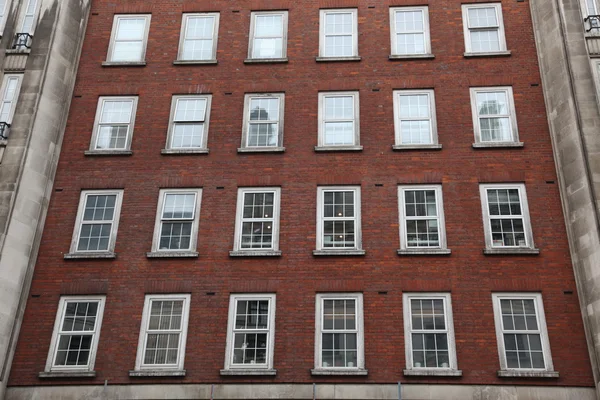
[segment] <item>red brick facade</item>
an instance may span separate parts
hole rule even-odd
[[[413,0],[241,1],[131,1],[124,5],[106,0],[94,0],[55,184],[9,386],[56,384],[36,377],[44,369],[60,294],[107,294],[95,368],[97,377],[59,383],[232,383],[236,382],[309,383],[313,382],[503,384],[594,386],[590,366],[558,190],[528,3],[501,0],[509,56],[465,58],[460,0],[417,1],[429,7],[433,60],[390,60],[389,6],[416,5]],[[493,292],[541,292],[555,371],[560,373],[558,380],[497,378],[499,364],[491,296]],[[457,378],[404,377],[405,360],[402,292],[451,292],[458,365],[464,376]],[[364,297],[365,365],[369,372],[365,377],[315,377],[309,373],[314,366],[315,294],[322,292],[362,292]],[[129,378],[128,371],[134,369],[144,298],[146,293],[192,293],[184,378]],[[277,293],[274,361],[276,377],[222,377],[230,293]],[[525,183],[534,239],[540,255],[485,255],[479,183]],[[449,256],[398,256],[399,230],[397,186],[408,183],[442,184]],[[362,239],[366,256],[315,257],[317,189],[318,185],[360,185],[362,200]],[[238,186],[281,186],[280,257],[231,258]],[[124,189],[115,260],[63,260],[69,250],[81,189]],[[159,188],[203,188],[196,259],[149,259]],[[522,148],[474,149],[470,86],[512,86]],[[440,150],[392,152],[394,140],[393,89],[435,89]],[[318,126],[318,92],[351,90],[360,92],[361,152],[315,152]],[[284,154],[238,154],[241,139],[244,93],[285,92]],[[172,94],[211,93],[212,101],[207,155],[160,155],[165,144]],[[139,95],[131,156],[87,156],[99,95]],[[251,10],[288,9],[288,64],[245,64]],[[359,62],[317,62],[319,37],[319,8],[358,8]],[[152,13],[145,67],[104,67],[114,13]],[[177,56],[182,12],[221,12],[216,65],[172,65]]]

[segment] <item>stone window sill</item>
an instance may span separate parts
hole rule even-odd
[[[335,62],[354,61],[361,61],[361,57],[359,56],[351,56],[349,57],[316,57],[316,61],[319,62]]]
[[[363,146],[358,145],[356,146],[315,146],[315,148],[314,148],[316,152],[324,152],[345,151],[361,151],[363,150]]]
[[[0,139],[0,146],[3,146],[4,147],[8,145],[8,141],[4,139]]]
[[[343,376],[364,376],[368,375],[368,370],[364,369],[343,369],[339,368],[337,369],[329,368],[327,369],[311,369],[311,375],[332,376],[332,375]]]
[[[433,369],[420,368],[422,369],[405,369],[403,372],[404,376],[424,376],[447,377],[458,377],[462,376],[462,371],[460,370],[445,369],[439,368]]]
[[[473,142],[472,147],[476,149],[483,148],[520,148],[524,147],[524,143],[522,142],[495,142],[497,143],[491,142],[480,142],[478,143],[474,143]]]
[[[106,61],[102,62],[102,67],[141,67],[146,66],[146,62],[144,61],[130,62],[119,62]]]
[[[498,377],[511,378],[559,378],[559,372],[555,371],[538,371],[532,370],[528,371],[516,370],[500,370],[496,372]]]
[[[289,58],[285,57],[283,58],[275,58],[255,59],[245,59],[244,62],[246,64],[250,64],[277,63],[287,63]]]
[[[238,153],[280,153],[285,152],[285,147],[243,147],[237,149]]]
[[[188,149],[163,149],[161,150],[161,154],[166,155],[180,155],[201,154],[208,154],[209,150],[208,149],[200,148],[190,148]]]
[[[403,60],[422,59],[433,59],[436,57],[432,54],[407,54],[405,55],[389,55],[388,59],[391,60]]]
[[[154,252],[147,252],[146,255],[147,258],[198,258],[199,253],[194,251],[185,251],[175,252],[177,251],[169,252],[163,252],[158,251]]]
[[[465,52],[464,55],[465,58],[482,57],[506,57],[511,55],[511,50],[506,50],[508,51],[487,52]]]
[[[364,256],[366,253],[366,251],[361,249],[350,249],[346,250],[313,250],[313,255],[316,256]]]
[[[212,59],[210,60],[177,60],[173,61],[173,65],[214,65],[219,63],[216,59]]]
[[[278,373],[276,369],[223,369],[219,371],[221,376],[274,376]]]
[[[186,376],[186,370],[153,370],[150,369],[146,370],[129,370],[129,377],[182,377]]]
[[[230,257],[278,257],[282,255],[282,251],[276,250],[237,250],[229,252]]]
[[[96,252],[91,252],[89,253],[67,253],[63,255],[64,259],[114,259],[118,256],[113,252],[102,252],[104,253]]]
[[[439,144],[416,144],[414,145],[393,145],[392,148],[395,151],[420,150],[441,150],[443,145]]]
[[[96,377],[96,371],[55,371],[53,372],[39,372],[38,377],[43,379],[64,378],[92,378]]]
[[[398,249],[397,254],[402,256],[423,255],[427,256],[430,255],[451,255],[451,249],[430,249],[422,248],[420,249]]]
[[[536,248],[485,248],[483,250],[483,254],[488,255],[539,255],[540,250]]]
[[[29,54],[31,53],[31,49],[23,48],[25,49],[6,49],[5,54],[9,55],[18,54]]]
[[[130,150],[89,150],[84,152],[85,157],[86,156],[129,156],[133,154],[134,153]]]

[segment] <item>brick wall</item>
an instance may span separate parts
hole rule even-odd
[[[97,377],[85,383],[183,382],[388,382],[593,386],[556,179],[528,3],[502,0],[506,40],[511,57],[465,59],[460,1],[357,0],[289,1],[132,1],[123,6],[107,0],[97,0],[93,3],[68,125],[31,292],[23,324],[10,382],[12,386],[57,383],[39,380],[36,374],[44,369],[60,294],[105,292],[107,297],[96,363]],[[542,292],[554,367],[562,376],[556,380],[499,379],[495,374],[499,367],[491,297],[493,291],[531,291]],[[463,378],[402,377],[405,366],[402,292],[449,291],[452,297],[458,366],[463,372]],[[360,291],[364,293],[366,377],[312,377],[309,371],[314,365],[315,293],[331,291]],[[129,378],[127,372],[134,367],[145,293],[184,292],[192,293],[185,366],[186,378]],[[277,292],[274,365],[277,377],[220,377],[219,370],[223,367],[229,294],[233,292]],[[478,183],[525,182],[538,256],[483,256],[484,239]],[[403,183],[442,183],[449,256],[399,256],[397,185]],[[361,185],[363,257],[314,258],[317,185],[348,184]],[[280,258],[229,258],[233,243],[237,186],[281,185]],[[81,189],[124,188],[124,197],[116,246],[117,260],[63,260],[63,254],[68,252]],[[159,188],[203,187],[197,259],[149,259]],[[473,131],[469,90],[473,86],[512,86],[522,149],[472,149]],[[394,138],[392,89],[435,88],[440,151],[392,152]],[[360,98],[361,143],[365,149],[359,153],[317,153],[317,92],[327,90],[359,90]],[[239,154],[244,93],[286,92],[284,154]],[[213,93],[207,155],[163,155],[172,94]],[[139,95],[131,156],[87,157],[98,97],[102,95]],[[428,4],[434,60],[390,61],[389,6]],[[250,10],[289,9],[288,64],[246,65]],[[319,7],[358,7],[359,62],[318,63]],[[218,65],[175,66],[182,12],[220,11]],[[106,57],[114,13],[152,13],[145,67],[109,68],[100,66]]]

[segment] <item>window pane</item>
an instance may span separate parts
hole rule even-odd
[[[347,34],[352,34],[352,13],[327,13],[325,16],[325,35],[334,34],[340,35]]]
[[[190,219],[194,218],[194,214],[196,202],[196,198],[195,194],[166,194],[165,197],[162,218],[165,219]]]
[[[116,124],[126,124],[130,123],[132,113],[133,105],[133,100],[105,100],[103,104],[102,110],[102,114],[100,119],[100,123],[105,124],[115,123]]]
[[[179,122],[204,121],[207,101],[206,99],[178,99],[176,105],[176,110],[174,120]]]
[[[194,124],[179,124],[175,123],[173,129],[171,145],[171,148],[201,148],[203,145],[204,123]]]
[[[499,33],[498,30],[483,30],[479,31],[470,31],[471,39],[471,47],[473,52],[488,52],[499,51],[501,50],[500,45]]]
[[[144,18],[118,18],[118,27],[116,36],[116,40],[120,41],[123,40],[138,40],[140,41],[144,39],[144,35],[146,19]]]
[[[488,8],[469,8],[468,11],[469,28],[480,28],[485,27],[498,26],[498,23],[496,14],[496,10],[493,6]]]
[[[332,120],[339,119],[343,120],[348,119],[354,119],[354,102],[352,96],[333,96],[329,97],[325,97],[325,120]]]
[[[115,42],[114,44],[113,53],[111,61],[119,62],[138,61],[142,61],[143,41],[122,41],[120,42]]]
[[[283,42],[281,38],[256,38],[254,41],[252,55],[253,58],[279,58],[283,57]]]
[[[281,37],[283,33],[283,15],[257,15],[255,21],[255,37]]]

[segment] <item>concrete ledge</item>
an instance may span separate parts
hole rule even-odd
[[[278,153],[285,152],[285,147],[242,147],[237,149],[238,153]]]
[[[230,251],[229,253],[230,257],[278,257],[282,255],[282,251],[276,250],[240,250],[236,251]]]
[[[147,252],[146,255],[147,258],[197,258],[199,255],[199,253],[194,251],[167,252],[157,251],[155,252]]]
[[[539,255],[540,250],[536,248],[485,248],[483,250],[483,254],[488,255]]]
[[[476,53],[472,52],[465,52],[464,55],[465,58],[482,57],[506,57],[511,55],[511,51],[509,49],[508,51],[488,52],[480,52]]]
[[[451,249],[428,249],[424,248],[422,249],[398,249],[396,254],[404,256],[407,255],[409,256],[416,255],[451,255]]]
[[[192,400],[212,398],[226,400],[242,399],[255,400],[287,399],[310,400],[315,398],[323,400],[396,400],[400,397],[407,400],[480,400],[484,399],[505,400],[596,400],[594,387],[567,387],[551,385],[544,386],[495,384],[491,385],[446,384],[440,383],[428,384],[405,382],[401,384],[401,397],[398,392],[398,384],[370,383],[319,383],[314,384],[248,383],[195,384],[175,382],[149,383],[142,382],[134,384],[118,384],[112,385],[94,384],[44,385],[8,387],[5,400],[57,399],[66,400],[143,399],[148,400]]]
[[[99,252],[95,253],[91,252],[89,253],[67,253],[63,255],[64,260],[73,259],[114,259],[118,256],[113,252],[105,252],[101,253]]]
[[[56,371],[54,372],[39,372],[38,377],[42,379],[70,378],[92,378],[96,377],[96,371]]]
[[[2,139],[0,139],[0,146],[7,146],[8,144],[8,140]]]
[[[192,148],[188,149],[163,149],[161,150],[161,154],[166,155],[182,155],[203,154],[208,154],[210,150],[203,148]]]
[[[421,369],[405,369],[402,373],[406,376],[419,376],[450,377],[458,377],[462,376],[462,370],[440,369],[442,368],[430,369],[423,368]]]
[[[102,62],[102,67],[141,67],[146,66],[146,62],[145,61],[133,62],[113,62],[106,61]]]
[[[218,64],[218,62],[215,58],[211,60],[177,60],[173,61],[173,65],[214,65]]]
[[[353,61],[360,61],[362,57],[358,56],[352,56],[350,57],[316,57],[316,61],[319,62],[334,62]]]
[[[24,54],[26,55],[31,53],[31,49],[23,48],[25,49],[7,49],[5,50],[5,54],[10,55],[20,54]]]
[[[221,376],[274,376],[278,373],[276,369],[223,369],[219,371]]]
[[[474,143],[473,142],[472,147],[477,149],[482,148],[520,148],[524,147],[524,143],[522,142],[480,142],[478,143]]]
[[[441,150],[443,145],[439,144],[417,144],[415,145],[393,145],[392,148],[395,151],[420,150]]]
[[[285,63],[289,62],[287,57],[283,58],[277,58],[257,59],[245,59],[244,62],[246,64],[254,64],[275,63]]]
[[[315,146],[314,150],[317,152],[325,152],[344,151],[361,151],[363,150],[363,146],[357,145],[359,146]]]
[[[366,252],[365,250],[358,250],[354,249],[356,250],[313,250],[313,255],[316,256],[363,256],[367,253]]]
[[[551,379],[559,378],[559,372],[555,371],[529,371],[507,370],[500,370],[496,372],[498,377],[517,378],[553,378]]]
[[[186,374],[186,370],[129,370],[129,377],[184,377]]]
[[[326,369],[311,369],[311,375],[322,376],[368,376],[368,370],[364,369],[345,369],[337,368],[339,369],[331,368]]]
[[[134,153],[130,150],[88,150],[84,152],[84,155],[89,156],[129,156],[133,154]]]
[[[406,60],[425,59],[433,59],[436,57],[432,54],[414,54],[412,55],[389,55],[388,58],[390,60]]]

